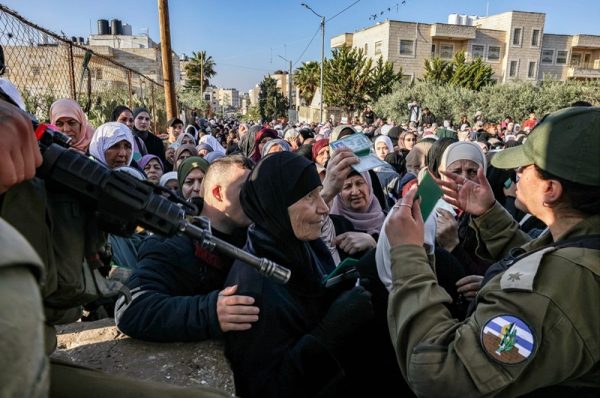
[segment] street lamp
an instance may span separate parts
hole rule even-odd
[[[323,102],[324,98],[323,83],[323,71],[324,53],[325,31],[325,17],[317,13],[308,5],[302,2],[301,5],[309,10],[321,19],[322,42],[321,51],[320,75],[320,96],[321,94],[320,103],[320,122],[323,123]]]
[[[288,121],[290,121],[291,123],[293,110],[292,99],[292,61],[285,58],[280,55],[277,56],[287,62],[289,62],[288,83],[288,99],[289,103],[288,112]]]

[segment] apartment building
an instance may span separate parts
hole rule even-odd
[[[374,60],[381,57],[394,63],[396,71],[402,68],[403,77],[408,80],[422,77],[424,73],[424,61],[436,57],[450,61],[458,51],[464,52],[469,60],[479,57],[492,67],[495,80],[503,83],[516,80],[527,81],[537,81],[545,79],[600,79],[600,35],[558,35],[544,32],[545,13],[514,11],[480,18],[451,14],[447,23],[437,23],[431,24],[388,20],[353,33],[345,33],[331,38],[331,48],[337,48],[344,45],[363,49],[366,55]]]

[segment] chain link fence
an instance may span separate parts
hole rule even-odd
[[[28,110],[40,120],[47,120],[50,106],[55,100],[62,98],[71,98],[77,100],[93,125],[97,126],[109,120],[113,109],[119,105],[125,105],[131,108],[142,106],[148,107],[153,119],[153,131],[158,132],[165,123],[166,115],[163,85],[131,68],[110,58],[115,50],[108,46],[101,46],[93,50],[85,46],[83,38],[68,38],[54,33],[27,20],[12,10],[0,4],[0,44],[4,51],[4,77],[14,83],[21,92]]]

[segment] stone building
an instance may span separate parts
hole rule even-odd
[[[402,68],[403,78],[411,80],[422,77],[424,73],[424,60],[436,57],[450,61],[458,51],[463,51],[469,60],[479,57],[493,68],[495,80],[502,83],[515,80],[528,81],[537,81],[550,78],[559,80],[576,79],[600,79],[600,35],[558,35],[544,32],[545,13],[514,11],[481,18],[460,16],[453,14],[449,16],[449,23],[437,23],[431,24],[388,20],[353,33],[345,33],[331,38],[331,48],[338,48],[344,45],[363,49],[367,56],[375,60],[381,56],[385,60],[393,62],[397,71]]]

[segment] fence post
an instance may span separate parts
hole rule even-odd
[[[75,79],[74,62],[73,47],[71,43],[69,43],[68,59],[69,73],[70,90],[72,99],[76,101],[77,100],[77,96]]]
[[[151,88],[151,93],[152,111],[154,127],[154,131],[157,136],[159,134],[156,120],[157,116],[157,110],[155,102],[155,93],[154,84],[150,82]]]
[[[131,71],[129,70],[127,70],[127,77],[128,89],[129,107],[131,109],[133,109],[132,90]]]

